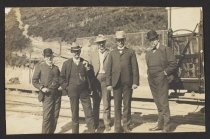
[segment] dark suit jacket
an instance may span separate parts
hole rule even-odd
[[[172,74],[176,68],[177,64],[176,59],[173,53],[173,52],[170,47],[164,46],[165,45],[160,45],[158,49],[155,51],[159,51],[161,53],[160,57],[161,63],[161,65],[167,74],[168,76]],[[145,56],[146,57],[146,61],[148,64],[149,56],[148,58],[148,54],[147,52]]]
[[[64,94],[68,94],[69,96],[68,91],[68,89],[67,91],[68,87],[71,73],[72,62],[73,64],[73,58],[70,59],[64,62],[61,70],[60,76],[60,80],[59,80]],[[87,61],[82,58],[80,58],[81,63],[82,62],[85,61]],[[88,90],[87,90],[82,93],[86,93],[85,97],[87,95],[88,91]],[[88,77],[86,78],[87,80],[88,85],[86,86],[90,86],[89,84]],[[88,70],[86,76],[88,76],[89,72],[88,74]],[[77,93],[79,92],[75,92],[73,93]],[[83,68],[85,68],[84,66]]]
[[[131,86],[133,84],[139,85],[139,70],[135,52],[133,50],[126,47],[125,48],[122,53],[123,54],[120,54],[117,48],[110,52],[108,59],[108,62],[106,70],[106,85],[109,86],[115,87],[117,84],[119,79],[121,78],[122,83],[126,83]]]

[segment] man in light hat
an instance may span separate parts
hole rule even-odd
[[[147,39],[148,39],[150,43],[150,47],[151,48],[146,51],[146,61],[148,68],[148,72],[147,70],[148,76],[148,80],[150,88],[151,91],[156,105],[158,110],[158,118],[157,125],[154,127],[149,129],[150,131],[154,131],[161,130],[164,132],[168,132],[169,131],[170,111],[169,109],[168,94],[169,87],[167,77],[171,75],[174,71],[176,69],[176,65],[177,65],[175,57],[170,47],[167,47],[160,44],[159,40],[159,36],[156,31],[152,30],[147,33]]]
[[[87,125],[88,126],[88,130],[91,134],[95,132],[94,121],[92,111],[89,89],[88,79],[89,71],[88,62],[79,56],[81,52],[81,48],[77,43],[73,43],[71,48],[70,49],[71,53],[73,54],[73,58],[71,58],[63,63],[62,70],[61,68],[60,80],[61,86],[63,91],[66,91],[70,101],[72,116],[72,133],[79,133],[79,100],[81,101],[83,108]]]
[[[133,89],[136,89],[139,84],[139,70],[135,52],[133,51],[135,50],[130,49],[125,46],[125,32],[123,31],[117,31],[115,35],[116,42],[117,46],[114,50],[110,52],[106,71],[106,81],[107,89],[109,90],[113,90],[114,101],[115,119],[115,132],[120,133],[118,132],[122,132],[121,118],[121,114],[123,117],[122,116],[123,125],[123,131],[125,132],[129,132],[131,131],[130,127],[131,121],[131,101]],[[122,101],[123,99],[123,113],[122,115],[121,113]]]
[[[109,48],[108,50],[105,45],[106,43],[106,39],[104,35],[100,34],[96,37],[96,39],[94,42],[98,45],[92,45],[88,60],[91,65],[93,66],[94,74],[94,78],[92,78],[93,98],[93,110],[95,126],[97,128],[99,125],[99,118],[100,102],[102,97],[103,105],[103,119],[105,127],[105,132],[109,132],[111,129],[110,125],[111,123],[111,117],[110,113],[111,105],[110,103],[111,99],[111,91],[106,89],[106,82],[105,69],[107,68],[107,64],[109,52]]]
[[[59,81],[59,77],[60,73],[59,68],[55,65],[53,63],[53,53],[52,49],[48,48],[47,48],[43,50],[44,62],[38,64],[36,67],[33,75],[32,82],[34,86],[35,87],[40,90],[38,97],[39,101],[42,102],[43,106],[43,114],[42,133],[45,134],[50,134],[54,133],[55,129],[56,129],[57,121],[59,114],[61,102],[61,92],[58,91],[59,85],[60,87]]]

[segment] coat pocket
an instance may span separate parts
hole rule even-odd
[[[38,98],[39,102],[45,101],[44,100],[44,98],[45,94],[41,91],[39,91]]]

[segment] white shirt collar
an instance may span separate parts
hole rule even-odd
[[[80,58],[76,59],[73,57],[73,61],[77,66],[79,64],[80,60]]]
[[[120,50],[122,50],[126,47],[124,46],[122,47],[116,47]]]

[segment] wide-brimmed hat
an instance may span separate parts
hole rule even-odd
[[[72,53],[75,52],[80,51],[82,47],[77,43],[75,42],[74,41],[69,49]]]
[[[100,42],[106,41],[106,39],[104,35],[100,34],[96,37],[96,40],[94,41],[95,43]]]
[[[47,48],[43,50],[43,55],[44,57],[48,57],[53,56],[53,52],[51,48]]]
[[[147,39],[150,41],[152,41],[158,38],[159,35],[158,35],[156,31],[152,30],[148,32],[147,35]]]
[[[122,39],[126,38],[125,33],[124,31],[116,31],[115,35],[115,39]]]

